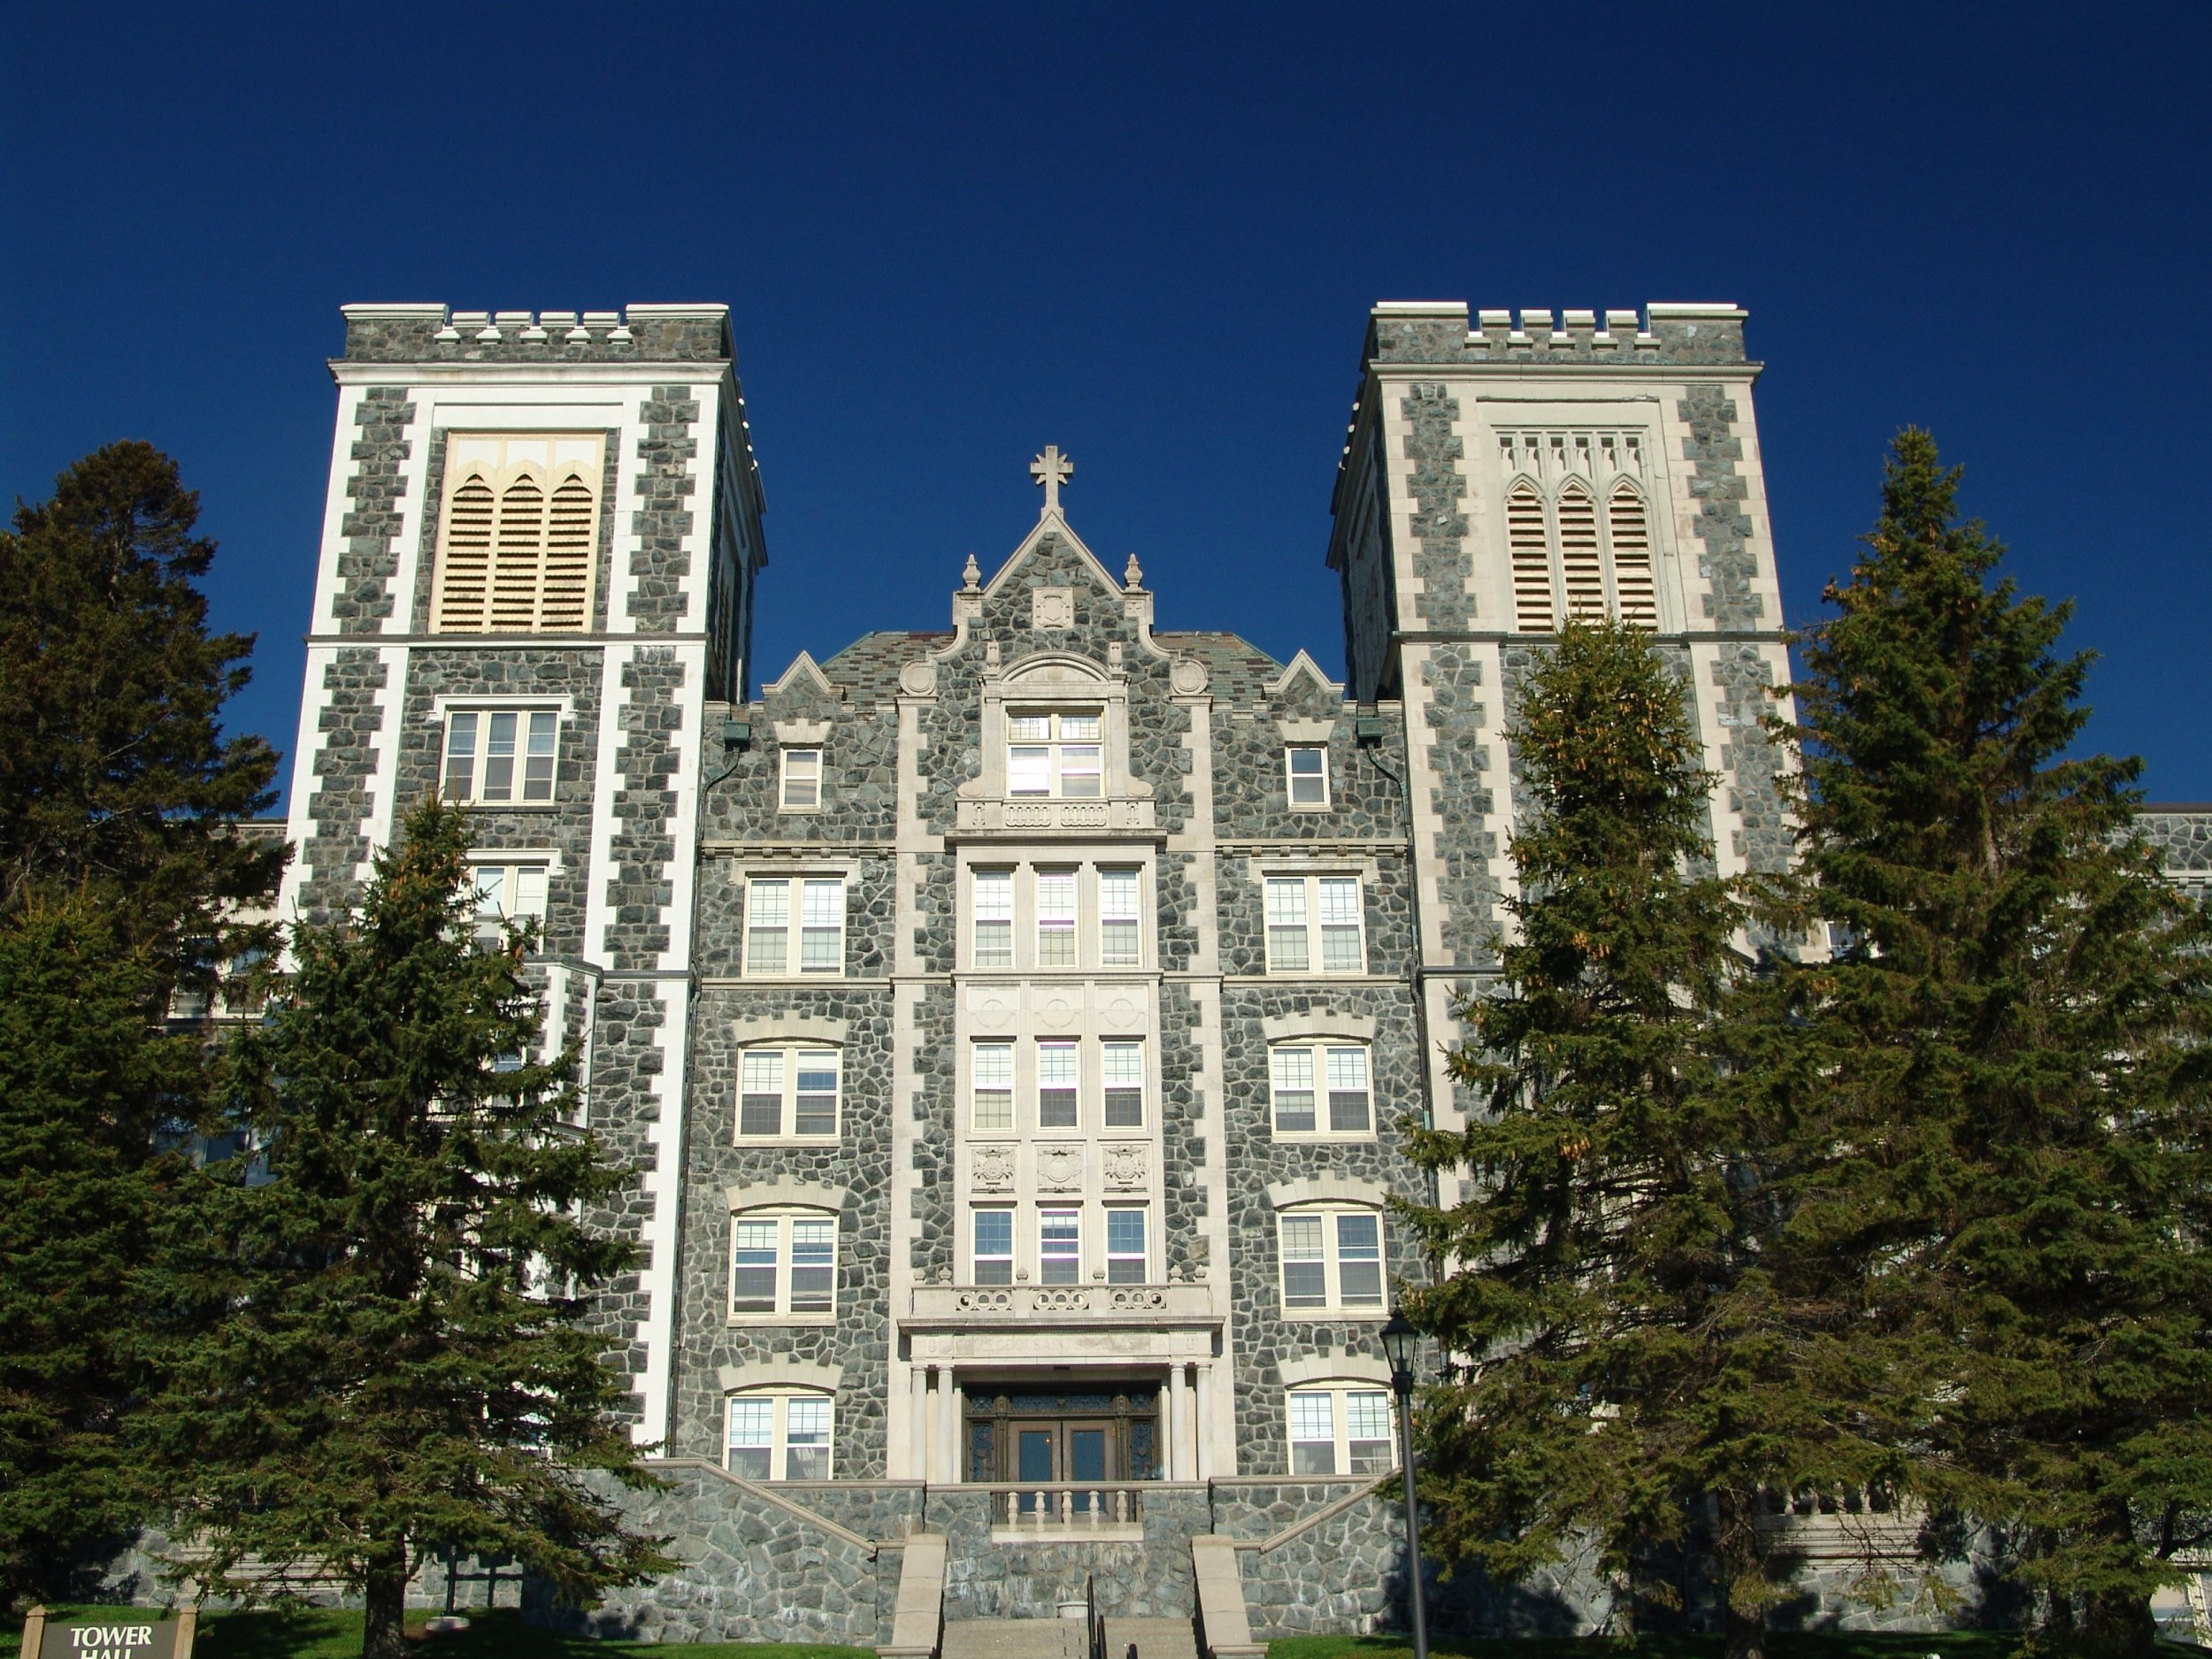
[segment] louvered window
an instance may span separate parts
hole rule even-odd
[[[1625,480],[1615,486],[1609,504],[1609,528],[1619,614],[1622,620],[1656,629],[1658,621],[1646,508],[1643,499]]]
[[[450,442],[443,536],[433,612],[433,629],[449,633],[578,633],[588,627],[603,442],[599,437],[502,437],[457,434]]]
[[[1595,504],[1586,489],[1578,482],[1569,481],[1559,493],[1557,511],[1567,613],[1571,618],[1601,618],[1607,613],[1599,549]]]
[[[1525,481],[1515,485],[1507,498],[1507,518],[1517,626],[1521,632],[1550,632],[1555,627],[1550,563],[1543,503],[1536,489]]]

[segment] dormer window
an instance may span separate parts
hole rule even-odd
[[[1012,797],[1095,799],[1102,795],[1102,718],[1097,710],[1077,712],[1009,711],[1008,718],[1008,792]]]

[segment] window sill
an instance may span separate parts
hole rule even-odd
[[[1288,1145],[1374,1145],[1379,1137],[1373,1130],[1359,1132],[1288,1132],[1271,1129],[1271,1137],[1275,1142]]]
[[[837,1315],[832,1312],[825,1314],[795,1314],[752,1313],[726,1315],[726,1325],[729,1327],[777,1328],[803,1326],[819,1327],[834,1325]]]
[[[835,1148],[841,1143],[841,1135],[779,1135],[737,1136],[730,1144],[736,1148]]]
[[[847,977],[841,971],[836,974],[744,973],[739,977],[745,982],[761,984],[836,984],[844,981]]]
[[[1282,1310],[1279,1317],[1286,1322],[1317,1323],[1321,1322],[1376,1322],[1386,1317],[1387,1309],[1381,1304],[1352,1308]]]
[[[540,813],[557,810],[562,804],[558,800],[523,802],[488,802],[471,801],[449,801],[447,804],[457,805],[472,811]],[[472,850],[480,854],[493,849],[478,848]]]

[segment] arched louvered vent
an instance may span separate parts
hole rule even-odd
[[[445,549],[434,626],[440,631],[472,632],[485,628],[494,516],[494,494],[480,475],[470,475],[452,492],[445,518]]]
[[[1658,620],[1647,514],[1644,500],[1624,480],[1615,487],[1609,498],[1608,521],[1619,617],[1624,622],[1656,630]]]
[[[540,626],[550,631],[576,632],[587,628],[591,557],[595,542],[594,493],[582,478],[571,474],[553,494],[545,562]]]
[[[1571,480],[1559,493],[1557,512],[1568,616],[1574,618],[1602,618],[1606,612],[1594,502],[1585,487]]]
[[[530,632],[535,627],[543,558],[545,529],[545,494],[541,483],[526,475],[511,481],[501,496],[498,526],[495,539],[490,632]]]
[[[1549,559],[1542,501],[1534,488],[1525,480],[1514,486],[1507,496],[1507,523],[1517,626],[1521,632],[1550,632],[1555,627]]]

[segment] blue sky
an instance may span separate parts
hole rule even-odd
[[[211,586],[217,625],[258,632],[257,679],[232,718],[290,749],[335,396],[325,371],[346,301],[439,299],[465,309],[600,309],[639,300],[727,301],[771,510],[756,667],[770,678],[802,647],[824,656],[869,627],[942,627],[967,553],[994,567],[1035,515],[1027,459],[1048,442],[1074,456],[1071,518],[1110,565],[1138,552],[1165,626],[1219,626],[1340,666],[1338,594],[1324,563],[1329,495],[1370,302],[1389,296],[1564,308],[1723,299],[1747,306],[1774,524],[1790,620],[1806,622],[1873,515],[1882,446],[1901,424],[1923,423],[1968,471],[1965,502],[2012,544],[2024,588],[2079,600],[2072,643],[2095,649],[2093,745],[2143,757],[2153,798],[2212,800],[2203,640],[2212,595],[2205,357],[2212,6],[1023,6],[106,5],[12,6],[1,22],[0,489],[36,498],[69,459],[118,436],[145,437],[177,455],[223,548]]]

